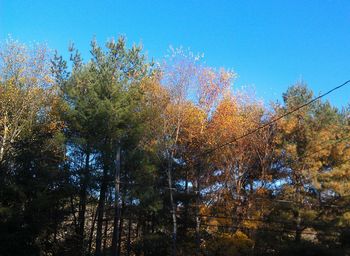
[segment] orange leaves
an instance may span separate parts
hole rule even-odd
[[[202,125],[206,120],[206,116],[204,112],[192,104],[188,103],[183,106],[183,116],[184,116],[182,124],[182,128],[180,133],[181,135],[179,139],[180,139],[180,143],[189,144],[196,143],[197,140],[201,137]],[[197,147],[202,146],[197,144]]]
[[[213,109],[220,99],[220,97],[226,94],[231,88],[230,88],[232,80],[236,75],[232,72],[222,69],[218,72],[212,69],[213,68],[204,67],[198,70],[198,87],[197,91],[198,97],[198,105],[208,113]]]
[[[261,114],[263,110],[258,101],[249,101],[247,102],[243,99],[244,95],[240,94],[234,95],[228,94],[219,102],[217,107],[215,111],[212,115],[209,126],[210,133],[212,136],[211,142],[213,145],[220,144],[230,141],[247,133],[261,124]],[[245,138],[241,140],[233,145],[235,148],[238,145],[249,144],[255,139],[254,135]]]
[[[241,126],[242,122],[242,117],[239,115],[237,105],[234,99],[230,97],[230,98],[226,97],[225,99],[220,102],[216,110],[213,115],[210,125],[211,129],[216,131],[220,139],[228,139],[239,134],[239,130],[243,127]]]
[[[279,128],[284,130],[286,134],[290,134],[296,130],[294,129],[297,129],[298,122],[297,118],[293,117],[292,117],[287,120],[288,119],[283,119],[277,123],[279,127]]]

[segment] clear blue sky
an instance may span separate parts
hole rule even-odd
[[[323,92],[350,78],[350,1],[346,0],[271,1],[249,0],[236,1],[232,0],[177,0],[139,0],[135,1],[125,0],[0,0],[0,40],[5,39],[9,33],[14,38],[26,43],[35,41],[46,42],[51,48],[58,49],[62,54],[66,54],[69,42],[73,41],[87,59],[90,40],[95,36],[100,43],[104,43],[107,39],[121,34],[126,36],[129,43],[141,42],[150,57],[158,59],[165,55],[169,45],[190,47],[192,51],[204,53],[206,61],[210,66],[232,68],[239,74],[235,86],[255,86],[258,96],[266,100],[280,99],[282,91],[301,78],[316,92]],[[330,97],[332,103],[338,106],[347,104],[350,100],[350,86],[333,93]]]

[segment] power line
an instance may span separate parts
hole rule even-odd
[[[304,206],[305,208],[306,203],[298,203],[294,201],[278,199],[270,198],[252,198],[255,200],[250,200],[251,199],[247,196],[241,196],[244,198],[248,198],[246,199],[251,201],[248,202],[252,202],[257,203],[258,200],[267,202],[271,204],[277,204],[281,205],[282,203],[284,204],[288,204],[296,206]],[[344,209],[344,206],[340,205],[330,204],[325,203],[321,203],[318,205],[312,204],[312,203],[307,206],[318,207],[333,208],[337,208]],[[210,208],[211,207],[224,207],[228,205],[223,204],[213,203],[211,204],[206,204],[206,207]],[[196,205],[190,205],[190,207],[194,208],[199,207]]]
[[[350,136],[346,136],[346,137],[335,139],[331,139],[318,144],[317,146],[321,146],[325,144],[326,146],[314,151],[304,155],[303,158],[308,157],[313,155],[327,148],[336,144],[347,140],[350,139]],[[145,186],[145,183],[128,182],[120,181],[117,183],[121,184],[137,186]],[[169,187],[167,186],[158,186],[158,188],[162,188],[170,190],[169,189]],[[348,160],[344,160],[342,164],[345,163],[350,160],[350,159],[346,159]],[[176,188],[171,188],[172,190],[176,190]],[[154,184],[149,184],[149,186],[152,186]],[[333,143],[328,143],[331,142]]]
[[[260,222],[266,224],[274,224],[295,225],[295,223],[291,221],[275,220],[268,219],[246,218],[237,218],[239,217],[224,215],[226,216],[211,215],[202,214],[198,215],[195,215],[201,218],[218,219],[228,220],[233,221],[239,221],[256,222]],[[315,227],[319,228],[326,227],[331,227],[329,224],[325,223],[315,223],[315,221],[311,222],[305,222],[301,224],[304,226]],[[340,227],[336,227],[340,229],[342,228]]]
[[[234,221],[240,221],[245,222],[243,221],[252,222],[259,222],[265,225],[272,224],[282,224],[286,226],[292,227],[296,225],[296,223],[289,221],[263,219],[249,218],[239,218],[232,216],[224,216],[208,215],[203,214],[195,216],[202,218],[216,219],[220,219]],[[334,228],[338,231],[340,231],[344,229],[344,227],[335,227],[326,223],[315,223],[315,221],[311,222],[304,222],[300,224],[305,228],[320,228],[318,229],[327,228]],[[233,228],[233,227],[240,228],[251,229],[248,227],[243,225],[241,226],[237,226],[239,225],[233,223],[231,224],[221,225],[223,224],[217,224],[203,223],[204,219],[201,219],[201,221],[200,225],[203,226],[216,226],[214,227],[223,226]],[[142,218],[130,216],[123,216],[124,221],[125,220],[139,221],[144,218]],[[259,230],[264,227],[260,226],[253,230]],[[146,220],[152,221],[151,217],[144,220],[148,221]],[[113,220],[107,217],[106,217],[106,220]],[[270,227],[266,230],[270,230],[271,227]],[[179,214],[179,212],[175,213]],[[152,219],[155,220],[156,222],[156,219]]]
[[[234,224],[218,224],[202,223],[201,221],[200,226],[203,227],[211,227],[231,229],[251,230],[253,231],[262,232],[289,233],[294,233],[297,231],[291,227],[284,227],[276,229],[276,228],[270,226],[266,227],[262,226],[259,226],[255,228]],[[333,226],[322,224],[324,225],[317,224],[305,223],[309,225],[303,227],[301,231],[303,235],[318,235],[338,237],[335,233],[329,234],[329,232],[326,234],[322,232],[322,228],[337,228],[333,231],[339,233],[345,229],[342,227],[331,227]],[[254,221],[263,223],[264,225],[273,224],[282,224],[295,226],[295,223],[290,222],[276,221],[270,221],[255,219],[240,219],[243,221],[250,221],[254,222]],[[140,221],[140,218],[134,217],[123,216],[123,220]],[[309,231],[305,231],[306,228],[320,228],[321,230]],[[227,218],[227,219],[234,220],[234,218]],[[198,217],[203,217],[206,215],[201,215]],[[226,216],[221,218],[226,219]],[[220,217],[212,217],[214,218],[218,218]]]
[[[290,115],[307,106],[315,102],[320,99],[336,90],[340,89],[346,85],[350,82],[350,80],[347,80],[347,81],[336,87],[316,97],[308,102],[301,105],[292,110],[287,112],[284,114],[273,119],[265,124],[258,127],[238,137],[224,143],[220,145],[218,145],[210,149],[198,154],[197,156],[208,155],[217,150],[234,143],[257,132],[267,127],[268,127],[277,122],[283,118]]]
[[[261,227],[254,229],[256,228],[243,227],[235,225],[226,225],[208,224],[204,224],[204,223],[200,225],[203,226],[220,228],[233,229],[231,228],[246,230],[261,231],[265,232],[284,233],[295,233],[296,231],[297,230],[287,229],[283,229],[265,228],[261,228]],[[314,235],[328,237],[337,237],[337,235],[336,234],[332,234],[326,233],[328,234],[318,232],[318,231],[313,232],[307,231],[302,230],[301,233],[304,235]]]

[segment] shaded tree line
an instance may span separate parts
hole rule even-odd
[[[282,101],[264,105],[250,89],[240,90],[233,87],[235,73],[225,69],[216,69],[205,64],[201,57],[181,49],[171,49],[168,57],[161,63],[150,62],[139,45],[128,47],[124,38],[120,37],[117,41],[111,40],[103,46],[92,40],[89,60],[84,60],[73,44],[69,49],[69,61],[41,45],[27,46],[10,39],[2,44],[0,52],[0,255],[128,255],[346,255],[350,254],[350,111],[349,107],[338,109],[322,98],[307,105],[315,96],[303,81],[290,86],[282,96]],[[304,104],[302,108],[276,122],[270,122]]]

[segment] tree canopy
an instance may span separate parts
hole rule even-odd
[[[0,255],[68,255],[128,255],[206,255],[348,255],[350,251],[350,122],[349,107],[338,109],[322,98],[313,101],[315,94],[302,80],[290,86],[282,96],[283,101],[266,105],[249,90],[240,90],[234,87],[236,75],[233,71],[209,66],[198,56],[182,49],[173,50],[168,58],[159,64],[147,59],[141,46],[128,46],[124,36],[100,46],[94,39],[91,43],[91,58],[85,61],[73,44],[69,48],[70,56],[69,61],[40,44],[27,46],[11,39],[2,43],[0,51]]]

